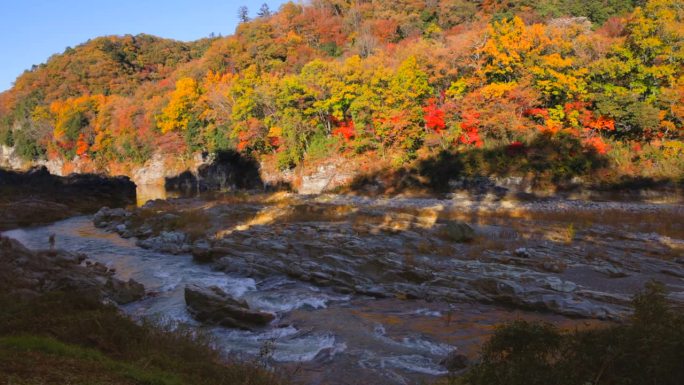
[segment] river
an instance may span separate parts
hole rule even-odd
[[[592,326],[599,322],[569,318],[560,314],[522,310],[474,301],[425,300],[413,298],[372,298],[357,294],[342,294],[329,288],[291,279],[275,273],[261,279],[215,270],[212,264],[197,264],[190,255],[172,255],[137,247],[134,238],[128,239],[94,227],[91,216],[78,216],[46,226],[13,230],[4,233],[31,248],[45,248],[50,234],[56,234],[57,246],[65,250],[87,254],[89,258],[113,268],[120,279],[133,279],[143,284],[148,294],[143,300],[124,306],[122,310],[135,319],[147,318],[162,323],[187,325],[210,336],[216,346],[228,356],[245,360],[254,360],[307,384],[409,384],[429,382],[448,373],[440,361],[454,350],[474,359],[482,343],[500,323],[516,319],[545,320],[567,328]],[[570,244],[542,239],[524,238],[528,253],[544,249],[568,260],[563,273],[541,273],[530,267],[522,273],[515,270],[526,284],[532,284],[528,276],[547,286],[552,282],[553,290],[543,292],[546,299],[553,291],[563,298],[585,298],[605,300],[613,297],[597,297],[601,290],[608,290],[616,286],[626,293],[646,278],[648,273],[664,280],[677,290],[684,289],[683,281],[672,275],[682,273],[681,264],[665,260],[668,255],[681,256],[681,237],[681,224],[663,229],[671,236],[658,238],[658,243],[647,237],[631,246],[629,238],[614,245],[628,245],[635,254],[632,265],[621,265],[627,278],[597,278],[605,261],[595,262],[594,252],[578,255],[578,250],[593,246],[609,249],[592,236],[607,225],[585,223],[581,239]],[[244,299],[252,308],[277,314],[277,319],[267,327],[256,331],[246,331],[199,325],[187,312],[184,299],[184,289],[187,284],[219,287],[234,297]],[[434,274],[451,271],[465,279],[471,275],[473,266],[477,267],[476,273],[501,279],[512,271],[510,266],[522,263],[504,251],[487,252],[474,250],[481,254],[480,260],[464,264],[435,254],[423,262],[426,269],[434,264]],[[400,234],[377,235],[364,237],[389,246],[412,232],[408,231]],[[246,237],[279,238],[264,226],[245,231]],[[504,233],[503,241],[519,246],[522,240]],[[337,224],[328,230],[339,239],[343,227]],[[663,249],[664,257],[649,255],[657,244]],[[468,249],[480,246],[473,244],[454,249],[466,256]],[[324,232],[331,224],[314,222],[317,229]],[[491,234],[492,228],[482,224],[477,231]],[[671,210],[676,218],[681,216],[681,207],[676,206]],[[618,232],[623,237],[628,233],[623,229]],[[665,237],[669,247],[661,246]],[[423,252],[430,255],[435,252],[428,249]],[[601,283],[611,281],[608,288]],[[257,247],[257,252],[268,252]],[[621,248],[610,252],[621,253]],[[236,245],[240,239],[231,239]],[[326,239],[322,232],[319,239]],[[560,281],[561,288],[554,287]]]

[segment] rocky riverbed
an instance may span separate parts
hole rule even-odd
[[[139,208],[102,209],[92,217],[78,217],[49,226],[6,233],[32,247],[41,247],[52,233],[57,234],[57,243],[72,255],[84,252],[104,267],[88,267],[125,281],[132,279],[145,285],[146,296],[123,307],[132,317],[147,317],[182,323],[211,332],[218,349],[287,372],[305,384],[344,384],[351,383],[405,384],[429,382],[451,371],[458,372],[476,358],[479,347],[497,324],[516,319],[542,319],[569,328],[591,327],[607,322],[620,322],[629,312],[630,297],[651,280],[663,281],[674,304],[684,305],[684,207],[674,204],[575,201],[562,199],[504,200],[489,195],[454,195],[440,199],[402,198],[387,199],[337,195],[234,194],[152,201]]]
[[[94,218],[96,226],[115,231],[125,237],[137,237],[139,246],[170,253],[192,253],[198,262],[210,263],[215,270],[258,278],[279,274],[319,286],[332,288],[339,293],[382,298],[469,303],[504,304],[523,309],[541,310],[572,317],[619,320],[626,314],[631,295],[650,280],[659,280],[670,286],[673,298],[684,297],[684,240],[683,236],[684,212],[681,206],[631,203],[610,203],[559,201],[516,202],[463,199],[441,200],[405,199],[380,200],[345,196],[322,196],[309,199],[280,193],[272,196],[232,197],[215,200],[184,199],[152,202],[137,210],[101,210]],[[668,218],[666,223],[655,218]]]

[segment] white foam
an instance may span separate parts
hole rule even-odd
[[[423,309],[418,309],[413,312],[412,314],[423,316],[434,317],[438,318],[443,316],[443,315],[440,311],[436,311],[422,308]]]
[[[336,342],[335,336],[331,333],[313,333],[303,332],[291,326],[283,328],[277,328],[256,332],[217,328],[213,331],[217,337],[217,347],[230,352],[245,353],[254,356],[258,355],[267,343],[270,352],[269,357],[278,362],[305,362],[313,360],[322,350],[329,349],[329,354],[335,354],[346,349],[346,345]]]
[[[443,368],[428,358],[420,355],[402,355],[400,356],[386,357],[381,359],[381,365],[383,368],[387,366],[407,371],[437,376],[449,374]]]
[[[256,290],[256,282],[250,278],[236,278],[228,276],[221,274],[223,275],[212,275],[194,279],[193,282],[205,287],[214,286],[218,287],[230,295],[236,298],[242,298],[247,292]]]
[[[440,343],[431,341],[421,336],[415,337],[416,336],[404,337],[401,344],[409,348],[418,350],[438,356],[446,356],[456,348],[447,344]]]

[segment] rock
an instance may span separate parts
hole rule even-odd
[[[444,367],[450,372],[456,372],[464,369],[468,367],[470,363],[466,355],[460,354],[456,349],[448,354],[445,358],[440,361],[440,365]]]
[[[185,298],[186,304],[191,315],[199,321],[208,324],[249,330],[266,325],[275,319],[274,314],[251,310],[246,302],[237,300],[233,298],[219,288],[214,286],[208,288],[204,288],[196,285],[187,285],[185,288]]]
[[[557,277],[549,276],[551,277],[546,277],[545,281],[545,285],[549,288],[555,291],[566,293],[572,292],[576,290],[578,285],[573,282],[569,281],[564,281]]]
[[[474,229],[469,225],[463,222],[457,221],[448,221],[439,231],[440,236],[445,239],[450,241],[459,243],[472,241],[474,239],[475,233]]]
[[[530,252],[527,248],[519,248],[514,251],[514,255],[517,257],[522,258],[531,258],[532,256]]]
[[[122,226],[122,224],[117,224],[122,221],[126,218],[130,216],[130,212],[122,208],[111,209],[107,207],[102,207],[93,217],[93,221],[95,226],[99,228],[107,228],[113,224],[113,223],[117,223],[116,227],[118,232],[118,226]],[[125,224],[123,229],[125,230]]]
[[[141,299],[145,293],[144,286],[132,280],[125,282],[113,277],[114,273],[103,264],[86,261],[82,264],[85,258],[83,254],[70,253],[62,250],[34,251],[28,250],[16,240],[0,236],[0,291],[14,295],[23,296],[32,293],[40,294],[54,291],[79,292],[94,295],[102,300],[111,300],[120,304],[125,304]]]
[[[105,285],[105,290],[108,291],[108,297],[115,301],[117,303],[123,305],[142,299],[145,295],[145,289],[143,285],[132,279],[126,282],[110,278]]]
[[[177,231],[163,231],[157,236],[142,240],[137,241],[137,245],[144,248],[151,249],[173,254],[179,254],[191,249],[191,245],[186,245],[187,237],[184,233]]]
[[[611,278],[618,278],[627,277],[628,275],[624,270],[611,264],[605,264],[592,268],[596,271],[606,275]]]
[[[544,270],[548,272],[556,273],[560,273],[564,272],[567,267],[564,262],[560,260],[555,260],[549,259],[542,262],[540,267]]]
[[[684,278],[684,271],[672,269],[670,268],[665,268],[661,270],[661,273],[675,277],[680,278]]]
[[[536,304],[547,310],[573,317],[595,318],[602,319],[618,319],[625,315],[620,312],[612,309],[606,306],[602,306],[583,299],[573,297],[567,294],[563,295],[550,294],[546,294],[541,296],[541,300]]]
[[[514,282],[510,281],[499,280],[492,278],[479,278],[472,282],[473,287],[480,292],[495,299],[508,302],[516,303],[520,302],[519,298],[525,291],[524,287]]]

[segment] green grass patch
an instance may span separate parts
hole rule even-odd
[[[142,368],[132,364],[113,360],[97,350],[66,344],[49,337],[23,335],[21,336],[10,336],[0,338],[0,349],[5,350],[9,353],[15,352],[32,353],[39,353],[57,356],[63,358],[79,360],[90,366],[95,365],[105,370],[109,374],[133,380],[136,383],[150,385],[180,385],[184,383],[178,376],[151,368]]]

